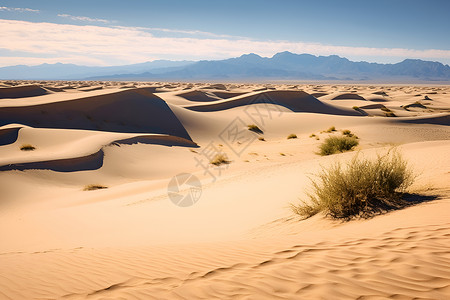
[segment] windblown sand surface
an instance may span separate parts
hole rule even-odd
[[[450,299],[450,86],[300,85],[78,82],[25,82],[3,81],[0,91],[0,299],[365,299]],[[303,221],[291,212],[289,205],[305,199],[310,183],[308,177],[336,161],[349,161],[357,152],[350,152],[323,157],[316,154],[318,147],[327,136],[340,134],[346,128],[359,136],[358,154],[371,158],[396,146],[415,171],[418,177],[409,191],[421,195],[417,205],[364,220],[334,221],[320,214]],[[188,207],[177,206],[169,199],[168,184],[179,173],[194,174],[202,184],[199,201]],[[230,163],[219,166],[209,164],[212,154],[225,153]],[[264,133],[248,131],[249,124],[257,125]],[[88,185],[97,185],[103,189],[84,191]],[[31,145],[35,150],[21,150],[22,145]],[[323,132],[334,125],[337,132]],[[296,134],[298,139],[287,139],[288,134]]]

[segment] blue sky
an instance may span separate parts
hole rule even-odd
[[[191,60],[228,58],[251,52],[270,57],[277,52],[286,50],[297,53],[310,53],[316,55],[337,54],[353,60],[388,63],[398,62],[406,58],[418,58],[450,64],[450,0],[409,1],[401,0],[356,1],[352,0],[332,1],[328,0],[302,1],[285,0],[269,1],[180,1],[176,0],[154,1],[129,0],[125,1],[101,0],[84,1],[50,0],[37,1],[7,0],[0,2],[0,65],[32,64],[61,62],[88,65],[113,65],[135,63],[157,59]]]

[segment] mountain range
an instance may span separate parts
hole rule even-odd
[[[390,79],[400,81],[450,81],[450,66],[437,62],[425,61],[417,59],[406,59],[401,62],[393,64],[385,64],[362,62],[355,62],[336,55],[326,56],[316,56],[308,54],[295,54],[287,51],[275,54],[272,58],[262,57],[253,53],[243,55],[239,57],[222,60],[180,61],[159,60],[138,64],[109,67],[91,67],[60,63],[31,66],[20,65],[0,68],[0,79],[70,80],[218,80],[240,81],[245,80],[361,80],[385,80]]]

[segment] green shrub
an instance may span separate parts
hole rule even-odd
[[[412,184],[414,177],[410,168],[397,151],[390,151],[384,155],[378,155],[377,159],[373,160],[361,158],[357,155],[344,167],[338,162],[328,168],[324,168],[316,176],[318,180],[312,180],[312,193],[308,193],[309,203],[303,202],[298,205],[290,205],[293,211],[305,218],[311,217],[321,211],[333,218],[339,218],[350,219],[354,217],[369,217],[389,210],[403,207],[408,203],[401,198],[407,188]]]
[[[331,136],[324,140],[324,141],[319,147],[319,154],[322,155],[329,155],[343,152],[352,150],[353,148],[359,144],[358,140],[354,137],[341,136],[339,137],[335,136]]]
[[[263,132],[257,125],[253,124],[249,125],[248,126],[248,130],[252,131],[259,134],[263,134]]]
[[[25,151],[31,151],[36,149],[35,147],[30,144],[23,144],[20,148],[20,150]]]
[[[297,135],[295,134],[291,134],[286,138],[289,139],[296,139],[297,137]]]

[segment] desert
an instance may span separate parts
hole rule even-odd
[[[2,80],[0,86],[0,299],[387,299],[447,299],[450,294],[450,96],[450,86],[429,84],[273,83],[106,81],[68,81]],[[356,156],[375,160],[390,151],[399,152],[414,174],[414,181],[407,189],[409,205],[398,209],[388,209],[366,218],[336,219],[322,211],[305,219],[292,211],[292,206],[308,199],[312,178],[322,170],[338,162],[346,164]],[[320,146],[330,137],[340,138],[346,134],[357,136],[357,144],[348,151],[320,156]]]

